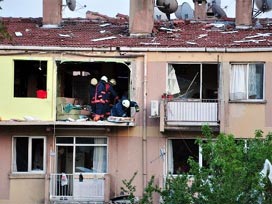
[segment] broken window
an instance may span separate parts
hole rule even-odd
[[[45,168],[45,163],[44,165],[45,157],[45,138],[41,137],[14,137],[13,140],[13,172],[44,172]]]
[[[230,79],[230,100],[260,100],[264,99],[264,68],[264,64],[232,64],[231,66]]]
[[[170,64],[168,71],[168,82],[167,93],[181,99],[193,98],[194,99],[218,99],[218,64]]]
[[[42,91],[46,92],[47,88],[47,61],[31,60],[14,60],[14,97],[37,97],[37,91]]]
[[[202,164],[201,158],[200,156],[200,152],[201,152],[198,144],[196,144],[196,140],[194,139],[171,139],[169,140],[168,141],[168,173],[177,174],[184,173],[188,173],[190,169],[190,167],[188,161],[189,157],[200,163],[201,166]]]
[[[107,138],[80,137],[57,137],[56,141],[57,145],[57,150],[58,154],[57,161],[57,172],[74,173],[74,172],[81,173],[79,172],[86,173],[107,173]],[[72,140],[72,146],[70,145]]]

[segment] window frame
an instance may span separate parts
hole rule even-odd
[[[14,135],[12,138],[12,162],[11,166],[12,174],[45,174],[46,170],[46,136],[36,136],[18,135]],[[15,158],[14,152],[16,147],[14,146],[15,142],[14,143],[15,138],[21,138],[23,137],[28,138],[28,160],[27,171],[16,171],[14,170]],[[32,140],[34,139],[43,139],[43,170],[31,170],[32,168]]]
[[[72,165],[73,170],[72,174],[77,174],[75,175],[84,174],[101,174],[103,175],[108,173],[108,169],[109,153],[109,140],[107,136],[56,136],[55,141],[56,152],[57,150],[58,146],[69,146],[73,148],[73,160]],[[75,165],[76,153],[76,147],[83,147],[81,146],[93,147],[106,147],[106,158],[107,156],[106,163],[106,172],[101,173],[93,172],[77,172],[75,171],[76,163]],[[102,139],[106,139],[106,144],[87,144],[77,143],[76,139],[78,138],[85,138]],[[59,143],[57,142],[57,138],[73,138],[73,142],[71,143]],[[58,163],[57,154],[56,157],[55,163],[56,169],[58,165]],[[57,168],[56,170],[57,172]]]
[[[17,99],[24,98],[37,98],[38,96],[38,91],[43,91],[43,93],[41,97],[46,99],[48,97],[43,95],[48,91],[48,60],[40,59],[13,59],[13,98],[19,98]],[[31,94],[31,96],[28,96],[28,93],[31,89],[27,87],[26,90],[26,96],[22,96],[24,95],[21,93],[20,94],[18,93],[23,91],[21,90],[16,92],[18,85],[16,85],[16,80],[22,78],[22,76],[19,77],[19,76],[15,74],[19,71],[16,70],[24,69],[22,67],[18,67],[19,62],[20,63],[30,63],[33,67],[31,67],[31,72],[32,74],[34,69],[34,65],[38,64],[38,67],[35,68],[39,69],[40,74],[35,73],[36,81],[42,81],[37,79],[43,75],[41,74],[45,75],[44,79],[44,85],[42,82],[42,85],[38,85],[41,87],[36,87],[36,91]],[[20,81],[20,87],[22,84],[21,83]],[[28,83],[28,85],[30,84],[32,83]]]
[[[172,93],[170,93],[169,80],[169,74],[171,69],[173,69],[175,70],[174,66],[176,65],[187,66],[185,65],[192,66],[198,66],[199,72],[195,76],[193,79],[194,81],[199,75],[199,86],[198,84],[199,97],[197,98],[189,97],[185,97],[185,99],[204,100],[209,99],[211,98],[205,98],[204,93],[205,81],[205,77],[204,73],[208,67],[206,66],[218,66],[216,67],[217,71],[217,77],[216,79],[217,87],[215,87],[218,93],[215,99],[217,99],[219,98],[220,80],[221,64],[217,62],[191,62],[177,63],[171,62],[173,63],[168,63],[166,67],[166,88],[165,93],[172,95],[176,95]],[[191,68],[185,68],[189,70]],[[175,72],[176,77],[178,76]],[[191,83],[190,86],[192,85]]]
[[[229,101],[232,102],[264,102],[265,100],[265,81],[266,75],[265,62],[232,62],[230,63],[229,78]],[[245,65],[247,66],[246,71],[246,99],[231,99],[231,80],[233,72],[233,69],[235,69],[234,65]],[[263,69],[262,84],[262,99],[255,99],[249,98],[249,69],[252,64],[254,65],[261,64],[263,65]]]
[[[194,138],[170,138],[168,139],[167,140],[167,144],[166,159],[166,175],[169,174],[170,170],[169,172],[169,162],[168,157],[169,151],[168,146],[169,148],[169,141],[172,140],[170,141],[177,140],[196,140],[194,141],[198,140]],[[201,168],[203,165],[203,160],[202,149],[201,145],[198,145],[197,143],[198,149],[198,163]],[[179,175],[173,172],[170,173],[174,176]],[[184,172],[180,173],[183,174],[183,173]],[[174,168],[174,166],[172,167]],[[174,169],[172,170],[174,171]]]

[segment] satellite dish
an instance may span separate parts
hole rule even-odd
[[[207,4],[210,5],[212,5],[212,3],[215,3],[216,5],[221,6],[221,0],[207,0]]]
[[[178,8],[178,4],[177,0],[156,0],[156,4],[159,10],[166,14],[166,15],[168,19],[169,21],[170,19],[170,14],[174,13],[177,9]]]
[[[214,2],[214,4],[213,2],[211,7],[213,14],[214,12],[214,16],[220,19],[226,17],[227,17],[227,16],[224,10],[218,5]]]
[[[71,11],[74,11],[76,7],[76,0],[66,0],[66,4]]]
[[[154,9],[154,16],[153,14],[154,20],[158,21],[162,21],[160,20],[164,21],[168,20],[166,14],[162,12],[156,7]]]
[[[177,11],[175,12],[175,16],[179,19],[187,20],[190,19],[194,19],[194,11],[191,7],[189,3],[185,2],[180,5],[178,7]]]
[[[271,10],[272,8],[272,0],[255,0],[255,3],[257,7],[259,10],[259,11],[263,12],[267,12]]]

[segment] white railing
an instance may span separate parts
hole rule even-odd
[[[89,175],[83,175],[83,180],[79,180],[79,175],[71,174],[66,174],[67,182],[63,182],[62,174],[51,174],[50,177],[50,200],[57,200],[59,201],[63,200],[63,201],[67,200],[72,201],[94,201],[98,202],[100,201],[104,201],[104,192],[105,184],[104,180],[105,180],[103,176]]]
[[[169,101],[166,101],[165,106],[165,121],[167,125],[200,125],[208,123],[210,125],[217,125],[218,119],[218,101],[216,100],[173,100]]]

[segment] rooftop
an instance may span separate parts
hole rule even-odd
[[[119,14],[114,18],[101,15],[101,18],[85,18],[63,19],[62,26],[58,28],[42,27],[42,18],[2,18],[3,23],[11,37],[11,39],[0,40],[0,45],[12,47],[20,46],[43,47],[59,47],[82,48],[110,48],[127,47],[131,48],[135,47],[146,48],[270,48],[272,44],[272,19],[258,19],[254,26],[249,29],[239,29],[235,28],[234,19],[217,20],[209,21],[194,21],[174,20],[170,23],[169,21],[156,21],[154,25],[153,32],[150,37],[133,37],[129,35],[129,27],[128,16]]]

